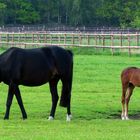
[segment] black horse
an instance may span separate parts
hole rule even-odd
[[[9,49],[2,54],[0,56],[0,82],[3,82],[9,86],[8,95],[6,105],[6,111],[4,119],[9,119],[9,117],[10,107],[12,103],[13,97],[15,95],[21,110],[23,119],[26,119],[27,117],[26,111],[25,111],[20,92],[18,85],[32,86],[39,86],[46,83],[47,82],[49,82],[50,90],[52,97],[52,105],[50,114],[49,119],[50,120],[54,118],[56,108],[58,100],[58,96],[57,87],[58,81],[61,80],[62,82],[62,90],[60,102],[60,106],[67,107],[67,120],[70,120],[71,116],[70,106],[71,94],[72,83],[73,67],[73,55],[71,51],[55,46],[51,46],[53,47],[45,47],[33,49],[26,49],[16,48],[14,47]]]

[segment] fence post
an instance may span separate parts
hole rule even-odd
[[[102,36],[103,42],[103,46],[105,46],[105,36],[104,35]]]
[[[34,44],[34,32],[32,35],[32,41]]]
[[[74,34],[72,34],[72,44],[74,47]]]
[[[50,44],[52,44],[52,34],[50,34]]]
[[[87,35],[87,39],[88,47],[90,44],[90,37],[91,36]]]
[[[82,38],[80,33],[78,37],[79,39],[79,46],[80,46],[82,42]]]
[[[2,34],[0,34],[0,42],[2,42]],[[0,43],[0,48],[2,45],[2,43]]]
[[[58,43],[61,44],[61,34],[58,34]]]
[[[121,31],[120,38],[120,46],[122,46],[122,33]]]
[[[48,34],[44,33],[44,43],[47,43],[47,35]]]
[[[9,42],[8,44],[9,40],[9,34],[7,32],[6,37],[6,42],[8,43],[6,43],[9,48]]]
[[[64,47],[66,44],[66,34],[64,34]]]
[[[18,42],[20,42],[20,34],[18,34]]]
[[[102,35],[102,40],[103,46],[103,50],[104,52],[105,41],[105,37],[106,36]]]
[[[12,35],[12,43],[13,41],[12,45],[14,48],[14,32]],[[9,39],[8,38],[8,40],[9,40]]]
[[[136,41],[138,47],[139,45],[139,35],[137,31],[136,36]]]
[[[114,43],[114,35],[112,33],[111,38],[111,47],[112,55],[114,55],[114,48],[113,50]]]
[[[97,47],[97,33],[95,36],[95,44]]]
[[[37,32],[36,36],[37,34],[37,41],[39,44],[39,34]]]
[[[128,48],[129,53],[128,51],[130,57],[131,54],[131,50],[130,45],[130,34],[128,34],[128,46],[129,50]]]

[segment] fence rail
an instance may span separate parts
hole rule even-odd
[[[51,32],[53,33],[0,33],[0,46],[8,47],[12,46],[16,46],[25,48],[31,46],[31,47],[40,46],[50,45],[65,46],[63,47],[68,46],[86,47],[105,48],[110,48],[113,54],[114,49],[128,49],[130,55],[131,53],[131,49],[140,49],[140,35],[139,33],[131,34],[109,34],[83,33],[57,33]]]
[[[52,24],[50,25],[34,25],[28,26],[30,25],[25,26],[27,25],[11,26],[1,26],[0,29],[1,32],[18,32],[16,33],[21,32],[47,32],[45,31],[50,32],[82,32],[87,33],[85,32],[94,33],[112,33],[110,32],[117,33],[134,33],[139,32],[140,34],[140,28],[126,28],[122,29],[124,28],[114,27],[87,27],[83,26],[79,27],[74,27],[59,25],[55,25],[57,24],[53,25]]]

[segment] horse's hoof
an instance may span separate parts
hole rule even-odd
[[[27,118],[28,117],[23,117],[23,120],[26,120]]]
[[[71,121],[72,117],[71,113],[70,115],[67,114],[66,120],[67,122]]]
[[[126,120],[130,120],[128,116],[126,116],[125,120],[126,118]]]
[[[121,117],[122,120],[126,120],[125,119],[124,115],[123,117]]]
[[[50,116],[49,117],[48,119],[49,121],[54,120],[54,117]]]
[[[9,117],[4,117],[4,120],[9,120]]]

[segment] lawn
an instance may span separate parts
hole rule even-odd
[[[2,83],[0,85],[0,140],[47,140],[104,140],[140,140],[140,134],[139,132],[140,128],[140,88],[136,88],[130,102],[130,110],[129,112],[131,120],[127,121],[123,121],[120,119],[121,109],[121,89],[120,74],[123,69],[128,66],[140,66],[140,60],[139,56],[133,55],[130,57],[126,55],[116,55],[112,56],[108,54],[97,54],[91,51],[89,52],[81,49],[74,50],[74,74],[73,79],[72,102],[72,110],[73,120],[70,122],[66,122],[66,109],[58,106],[56,112],[56,116],[54,121],[48,121],[47,118],[48,118],[51,105],[51,98],[49,90],[48,84],[44,85],[40,87],[28,87],[20,86],[21,91],[23,100],[28,116],[28,120],[21,120],[21,113],[16,101],[14,97],[13,103],[11,108],[10,119],[5,121],[3,119],[5,111],[5,104],[7,96],[7,91],[8,87]],[[59,96],[61,89],[61,81],[58,86],[59,90]]]

